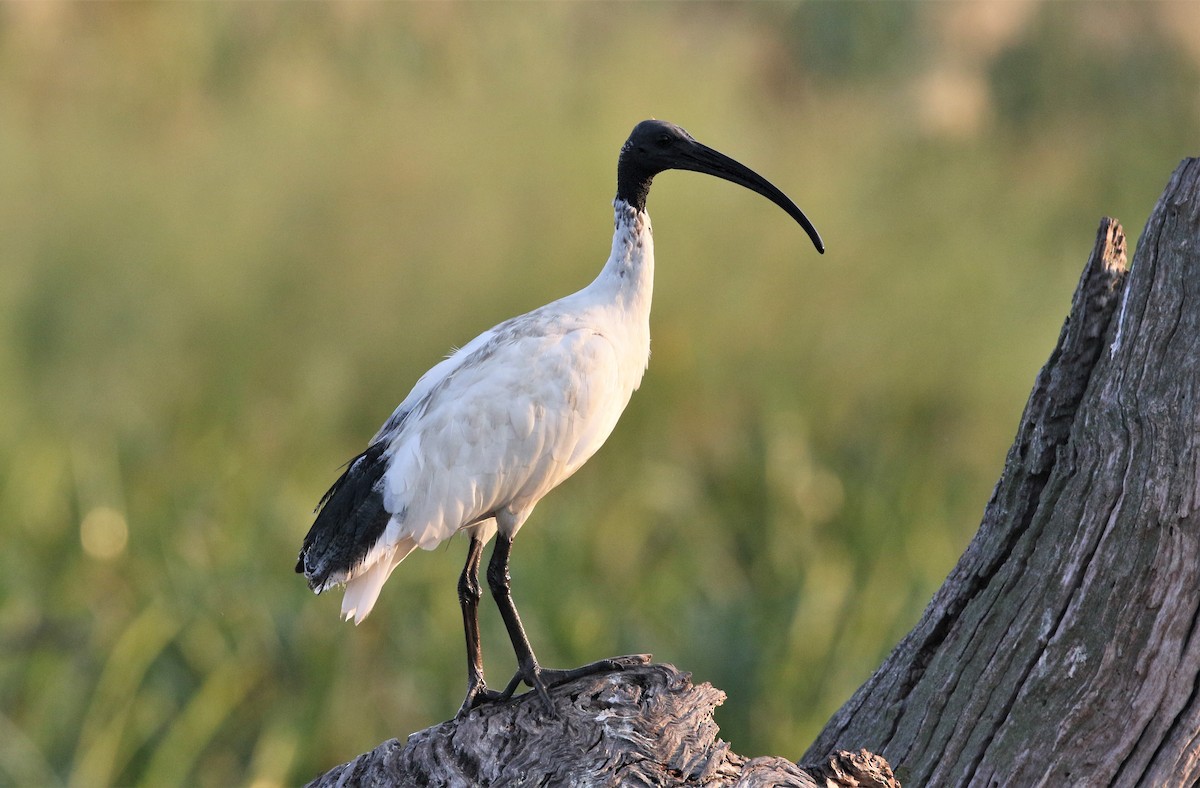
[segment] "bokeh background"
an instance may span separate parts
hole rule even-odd
[[[799,757],[820,727],[912,625],[973,534],[1036,372],[1052,347],[1102,214],[1120,217],[1133,241],[1178,159],[1200,151],[1200,6],[1192,4],[1009,3],[599,4],[5,4],[0,9],[0,784],[26,785],[294,785],[373,746],[451,717],[464,692],[462,632],[455,590],[466,542],[411,557],[392,578],[372,616],[359,628],[338,622],[339,593],[314,598],[291,569],[317,499],[426,368],[484,328],[587,284],[609,252],[616,152],[636,120],[665,117],[773,179],[811,215],[830,247],[823,258],[783,213],[750,192],[687,172],[660,176],[650,199],[658,257],[652,366],[608,446],[534,512],[514,551],[515,593],[540,658],[552,667],[645,650],[730,693],[716,719],[737,752]],[[485,659],[495,684],[515,667],[497,615],[485,606]]]

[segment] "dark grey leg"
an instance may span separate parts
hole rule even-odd
[[[484,679],[478,616],[478,605],[482,595],[478,574],[483,548],[483,541],[477,536],[473,535],[470,542],[467,559],[458,583],[458,593],[463,616],[467,655],[467,695],[457,715],[461,718],[467,715],[471,709],[489,700],[497,699],[500,694],[487,689]]]
[[[547,670],[541,668],[534,654],[511,596],[509,562],[513,540],[499,533],[487,571],[488,583],[507,629],[518,663],[517,672],[504,690],[498,694],[497,699],[504,700],[510,698],[522,681],[535,690],[551,715],[555,713],[547,688],[582,677],[648,663],[650,655],[635,655],[602,660],[571,670]]]

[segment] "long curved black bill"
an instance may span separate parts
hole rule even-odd
[[[805,230],[819,253],[824,253],[825,247],[819,233],[803,211],[784,193],[760,175],[733,159],[700,143],[693,141],[686,153],[678,157],[672,164],[673,168],[705,173],[737,184],[756,192],[769,199],[789,214]]]

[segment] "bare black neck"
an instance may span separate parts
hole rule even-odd
[[[654,173],[632,161],[630,156],[623,150],[618,163],[617,193],[616,198],[624,201],[640,212],[645,211],[647,199]]]

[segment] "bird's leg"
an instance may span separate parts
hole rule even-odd
[[[518,670],[505,689],[496,696],[496,700],[506,700],[512,696],[522,681],[535,690],[550,713],[555,713],[547,688],[582,677],[648,664],[650,655],[633,655],[597,661],[572,670],[549,670],[541,668],[533,652],[511,596],[509,567],[512,539],[500,533],[487,569],[488,583],[507,629],[518,661]]]
[[[464,717],[475,707],[486,701],[497,699],[501,694],[487,688],[484,680],[478,616],[478,604],[482,596],[478,575],[484,543],[478,535],[472,533],[467,558],[458,585],[458,593],[463,616],[467,655],[467,694],[457,716]]]
[[[510,697],[522,680],[535,689],[549,710],[553,709],[546,687],[540,676],[541,671],[511,596],[509,562],[513,538],[499,532],[487,570],[488,583],[509,635],[518,663],[517,673],[500,696],[500,700]]]

